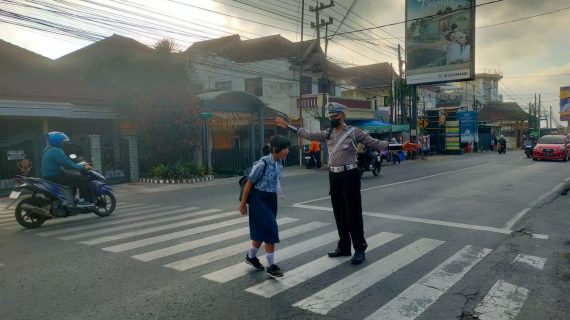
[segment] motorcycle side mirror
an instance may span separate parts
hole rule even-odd
[[[73,154],[71,154],[70,153],[69,158],[73,160],[77,159],[77,155]]]

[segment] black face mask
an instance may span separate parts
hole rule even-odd
[[[330,122],[330,127],[332,128],[336,128],[340,126],[341,125],[341,121],[338,119],[331,119],[329,120]]]

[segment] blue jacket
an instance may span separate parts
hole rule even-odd
[[[63,150],[63,149],[57,147],[49,146],[43,151],[41,166],[41,173],[42,177],[48,177],[53,176],[60,175],[65,173],[64,169],[82,169],[85,167],[81,164],[77,164],[70,160]]]

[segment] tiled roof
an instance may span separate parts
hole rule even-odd
[[[392,80],[398,77],[392,67],[388,62],[381,63],[345,68],[345,70],[349,75],[349,81],[354,84],[358,88],[362,89],[369,88],[374,88],[378,87],[391,86]]]
[[[479,121],[486,122],[514,121],[523,121],[528,120],[529,115],[516,103],[512,102],[508,102],[502,103],[498,102],[488,104],[483,107],[479,114]]]

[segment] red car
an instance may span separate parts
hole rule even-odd
[[[569,156],[569,152],[568,147],[569,142],[567,137],[563,135],[547,135],[540,138],[534,148],[533,153],[533,160],[561,160],[565,162],[568,161]]]

